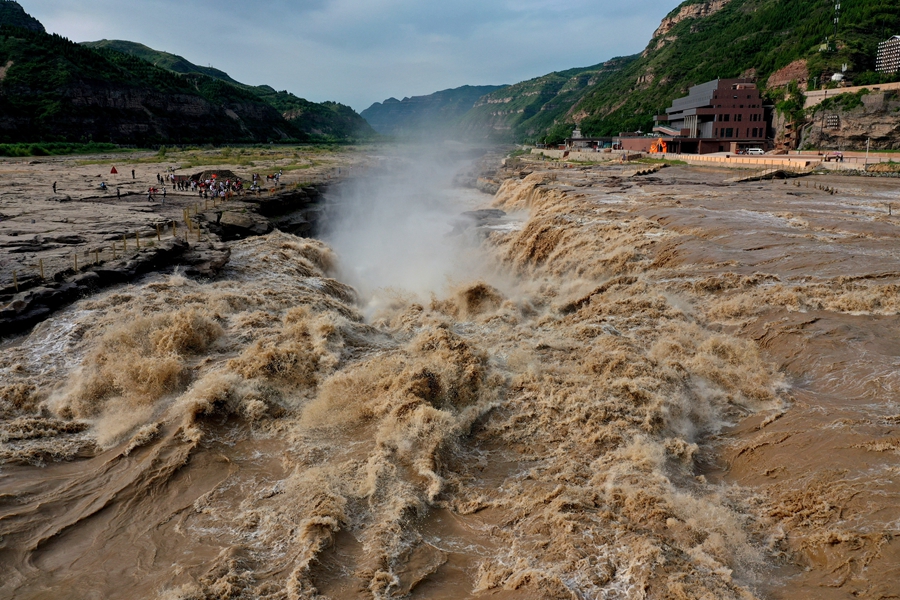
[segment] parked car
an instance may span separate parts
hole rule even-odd
[[[748,155],[764,155],[765,153],[764,149],[758,148],[750,148],[746,151]]]

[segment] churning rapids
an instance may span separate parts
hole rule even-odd
[[[897,192],[876,180],[833,178],[834,195],[784,181],[723,186],[724,173],[677,166],[648,178],[627,178],[618,166],[568,169],[537,163],[503,182],[496,196],[460,200],[435,177],[375,178],[346,189],[325,242],[277,233],[233,243],[231,262],[219,280],[201,282],[162,274],[82,300],[1,349],[0,371],[0,597],[9,598],[325,599],[458,598],[610,599],[893,598],[900,596],[900,468],[898,222],[883,207]],[[507,216],[468,226],[451,217],[472,208],[500,208]]]

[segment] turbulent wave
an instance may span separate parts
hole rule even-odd
[[[738,319],[759,307],[760,286],[778,282],[724,275],[674,287],[664,276],[659,248],[675,235],[655,221],[602,206],[588,196],[550,186],[548,176],[536,174],[504,183],[495,206],[525,215],[520,226],[492,230],[483,244],[492,268],[427,296],[365,290],[365,297],[336,279],[339,259],[325,243],[277,233],[236,243],[224,278],[207,283],[163,276],[87,299],[40,327],[0,357],[0,435],[3,439],[0,508],[0,591],[16,598],[38,598],[49,590],[68,589],[78,596],[193,598],[755,598],[760,570],[781,541],[763,497],[707,482],[701,473],[702,443],[725,426],[755,413],[780,415],[785,402],[783,378],[763,359],[757,344],[710,325],[712,318]],[[891,308],[896,296],[891,289],[839,295],[811,286],[775,294],[787,305]],[[741,293],[698,307],[696,299],[725,288]]]

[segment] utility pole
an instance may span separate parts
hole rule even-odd
[[[836,44],[837,42],[837,38],[839,23],[841,5],[839,1],[836,1],[835,5],[834,24],[834,38]]]

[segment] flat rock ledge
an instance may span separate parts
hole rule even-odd
[[[41,281],[37,286],[14,294],[9,302],[5,302],[0,312],[0,338],[25,332],[58,310],[101,289],[131,281],[147,273],[161,271],[183,265],[185,275],[197,278],[212,278],[227,264],[230,257],[230,248],[209,242],[189,243],[182,239],[172,239],[123,259],[85,267],[77,272],[73,269],[57,274],[54,280]]]

